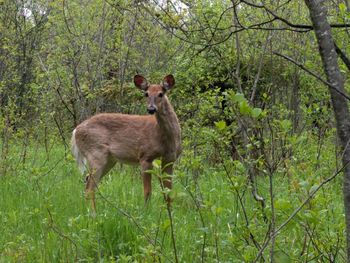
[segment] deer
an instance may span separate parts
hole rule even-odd
[[[92,214],[96,213],[95,191],[103,176],[107,174],[114,166],[117,162],[138,165],[140,165],[143,184],[144,198],[146,204],[150,198],[152,190],[152,175],[150,172],[153,168],[152,162],[156,159],[161,159],[162,172],[166,173],[166,176],[162,176],[161,182],[163,187],[172,190],[172,182],[173,166],[181,152],[181,130],[178,118],[166,94],[175,84],[175,80],[173,75],[169,75],[165,76],[161,84],[149,84],[145,77],[138,75],[134,75],[134,85],[143,92],[147,101],[147,110],[150,115],[136,115],[117,113],[102,113],[95,115],[79,124],[73,131],[71,140],[72,152],[83,175],[88,168],[88,174],[86,178],[85,193],[85,198],[91,200]],[[165,198],[168,204],[172,203],[170,197],[166,196]]]

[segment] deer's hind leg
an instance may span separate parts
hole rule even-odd
[[[97,155],[88,157],[89,169],[89,174],[86,181],[85,193],[85,197],[86,199],[91,201],[91,205],[92,213],[94,216],[96,214],[96,210],[95,191],[102,177],[109,172],[112,167],[114,166],[115,162],[111,157],[108,151],[104,151],[106,152],[101,152]]]

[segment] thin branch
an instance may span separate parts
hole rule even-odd
[[[219,41],[212,43],[208,43],[195,54],[198,55],[208,48],[221,44],[225,42],[229,39],[231,38],[231,36],[239,32],[250,29],[257,26],[262,26],[262,25],[270,23],[274,21],[274,19],[266,21],[265,21],[261,23],[248,26],[249,27],[243,27],[229,33],[226,37]]]
[[[310,201],[320,189],[328,183],[335,179],[346,167],[349,163],[348,161],[347,163],[333,174],[333,175],[321,182],[321,184],[315,188],[315,190],[311,192],[311,193],[293,212],[277,229],[269,236],[258,253],[254,261],[252,262],[258,262],[258,261],[262,255],[262,254],[272,239],[276,237],[283,228],[301,211],[306,204],[310,202]]]
[[[60,231],[60,230],[54,223],[51,211],[47,208],[47,209],[49,216],[49,225],[52,230],[62,238],[65,239],[70,242],[74,246],[75,250],[75,256],[74,261],[77,262],[78,256],[78,248],[76,243],[72,238]]]
[[[342,60],[347,67],[350,72],[350,60],[346,55],[338,46],[334,41],[334,43],[335,49],[338,55]]]
[[[100,190],[98,186],[97,189],[97,193],[106,203],[108,205],[113,208],[122,215],[126,217],[129,221],[131,223],[135,225],[135,226],[142,235],[149,243],[151,245],[152,245],[155,249],[158,244],[160,247],[158,240],[153,240],[150,235],[146,233],[146,232],[139,222],[138,222],[136,218],[123,209],[119,207],[116,203],[114,203],[107,198]],[[164,257],[165,258],[167,262],[173,262],[173,261],[169,256],[165,254],[161,251],[159,251]]]
[[[66,7],[66,2],[67,1],[63,0],[62,5],[62,12],[64,19],[65,25],[67,29],[68,32],[72,35],[76,37],[79,37],[79,35],[73,32],[70,27],[68,21],[65,11]],[[67,13],[68,11],[68,4],[67,6]],[[74,25],[73,26],[74,28]]]
[[[270,9],[268,8],[263,4],[255,4],[245,0],[241,0],[242,3],[244,3],[249,6],[256,8],[263,9],[268,13],[274,17],[276,19],[281,21],[287,25],[294,28],[305,29],[312,30],[315,28],[311,25],[299,24],[295,24],[282,17],[278,15]],[[349,28],[350,26],[350,24],[330,24],[331,28]]]
[[[274,52],[272,53],[283,58],[291,62],[299,67],[308,73],[313,76],[320,81],[332,89],[333,89],[348,100],[350,100],[350,98],[348,95],[341,91],[335,86],[331,83],[325,80],[319,76],[315,73],[306,68],[304,65],[285,55],[281,54],[277,52]]]
[[[271,41],[273,32],[268,32],[265,42],[262,47],[262,52],[260,55],[258,69],[258,71],[255,77],[253,84],[252,91],[250,99],[250,103],[253,105],[254,105],[254,101],[258,83],[259,82],[262,68],[264,56],[265,56],[267,49],[268,46]]]

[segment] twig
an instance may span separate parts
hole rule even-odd
[[[315,27],[311,25],[299,24],[295,24],[282,17],[281,17],[268,8],[263,4],[255,4],[245,0],[241,0],[242,3],[246,3],[245,4],[255,8],[263,9],[268,13],[274,17],[276,19],[281,21],[287,25],[294,28],[303,29],[313,30],[314,28]],[[330,24],[331,28],[349,28],[350,26],[350,24]]]
[[[162,174],[162,170],[167,167],[164,167],[164,168],[160,170],[160,174],[157,173],[156,175],[157,175],[160,182],[161,189],[163,194],[164,200],[166,203],[166,207],[170,224],[171,235],[173,248],[175,261],[177,263],[179,262],[177,252],[175,234],[173,220],[170,201],[168,201],[169,197],[165,190],[164,182],[163,181],[164,177]],[[164,179],[167,180],[167,178]],[[167,164],[170,165],[172,164]],[[170,176],[172,175],[167,175]]]
[[[57,234],[64,239],[68,240],[71,244],[72,243],[75,249],[75,256],[74,261],[77,262],[78,258],[78,250],[76,242],[71,238],[67,235],[63,233],[55,226],[51,212],[48,208],[47,209],[49,216],[49,224],[51,229]]]
[[[350,72],[350,60],[345,54],[338,46],[334,41],[334,43],[335,49],[337,53],[347,67]]]
[[[277,52],[274,52],[272,53],[283,58],[291,62],[299,67],[326,85],[337,92],[348,100],[350,100],[350,98],[348,95],[341,91],[335,86],[331,83],[325,80],[319,76],[315,73],[306,68],[304,65],[285,55],[281,54]]]
[[[277,229],[269,236],[258,253],[254,261],[252,262],[256,262],[261,258],[262,254],[272,239],[276,237],[283,228],[298,214],[302,209],[315,195],[322,187],[337,177],[346,167],[349,163],[350,161],[349,161],[342,167],[333,174],[333,175],[321,182],[321,184],[315,188],[315,189],[293,212]]]
[[[181,183],[184,188],[188,193],[192,199],[194,203],[200,218],[201,223],[202,227],[202,229],[205,229],[206,227],[203,216],[201,210],[201,206],[198,201],[190,190],[185,185]],[[207,235],[205,231],[204,230],[203,237],[203,242],[201,252],[201,262],[204,263],[205,261],[205,257],[206,239]]]
[[[127,218],[130,222],[134,224],[141,233],[152,246],[156,247],[157,243],[158,244],[157,240],[153,240],[143,229],[141,226],[133,216],[112,202],[106,197],[102,194],[98,187],[96,188],[97,192],[102,199],[109,205],[115,209],[121,214]],[[160,251],[161,254],[165,257],[167,261],[172,262],[174,261],[166,255]]]

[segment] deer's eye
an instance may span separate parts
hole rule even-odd
[[[163,97],[163,93],[159,93],[158,97]]]
[[[149,96],[148,92],[145,92],[144,95],[146,97],[148,97]]]

